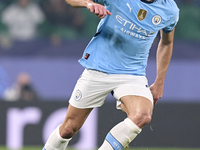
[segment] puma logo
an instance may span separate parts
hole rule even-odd
[[[125,4],[129,7],[131,13],[132,8],[130,7],[129,3]]]

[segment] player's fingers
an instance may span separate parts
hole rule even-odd
[[[95,12],[95,8],[94,5],[91,5],[90,10],[91,13],[94,13]]]
[[[92,12],[93,14],[94,8],[92,3],[88,3],[87,5],[87,9],[91,11],[89,12]]]
[[[96,14],[98,17],[102,16],[102,12],[101,8],[98,7],[98,13]]]
[[[108,14],[106,9],[104,9],[104,17]]]
[[[156,105],[156,104],[158,100],[159,99],[154,97],[153,99],[154,101],[154,105]]]
[[[99,9],[99,13],[98,17],[101,17],[99,18],[104,17],[105,17],[106,13],[105,14],[106,11],[104,7],[100,7]]]
[[[154,101],[154,105],[157,103],[160,98],[162,98],[162,96],[155,96],[153,97]]]
[[[103,17],[103,11],[101,6],[97,5],[95,8],[95,15],[96,15],[101,18]]]
[[[89,3],[87,7],[90,11],[90,12],[95,14],[96,15],[101,19],[102,19],[107,15],[111,15],[111,14],[107,9],[106,11],[105,7],[99,4],[97,4]]]
[[[96,5],[93,7],[95,8],[94,12],[98,17],[99,13],[99,7],[100,6]]]
[[[107,15],[111,15],[110,11],[106,10],[104,6],[101,7],[101,11],[100,14],[102,15],[99,16],[101,19],[105,17]]]
[[[103,19],[107,14],[106,9],[103,7],[100,11],[99,15],[97,16],[101,18],[99,19]]]
[[[111,15],[111,12],[108,10],[106,10],[106,13],[109,15]]]

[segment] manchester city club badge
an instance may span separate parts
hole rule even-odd
[[[157,15],[155,15],[152,19],[152,23],[155,25],[159,25],[160,24],[162,20],[161,16]]]
[[[78,101],[82,98],[82,94],[80,90],[77,90],[75,96],[74,100],[77,101]]]

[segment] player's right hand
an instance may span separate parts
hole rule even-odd
[[[156,82],[154,82],[150,87],[151,92],[153,96],[154,104],[155,105],[162,96],[163,94],[163,87],[164,85],[163,84],[159,84]]]
[[[110,11],[105,9],[106,8],[102,5],[95,3],[92,2],[87,4],[87,9],[89,9],[91,13],[93,13],[99,17],[101,19],[102,19],[107,15],[111,15]]]

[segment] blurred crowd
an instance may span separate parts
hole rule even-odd
[[[99,20],[95,15],[91,14],[85,9],[75,9],[70,6],[63,0],[0,0],[0,13],[1,17],[0,28],[0,36],[6,37],[12,40],[18,40],[20,41],[31,40],[35,38],[48,38],[57,39],[61,38],[72,39],[80,37],[90,37],[94,35],[96,26]]]
[[[177,25],[175,34],[175,38],[187,40],[195,40],[200,41],[200,1],[198,0],[174,0],[177,1],[178,6],[180,10],[180,16],[179,21]]]
[[[23,101],[27,102],[36,101],[39,99],[38,95],[34,88],[32,84],[32,80],[30,75],[29,74],[25,72],[21,72],[17,77],[17,78],[14,84],[3,91],[2,98],[7,101]]]
[[[34,39],[35,38],[50,38],[56,42],[63,38],[67,39],[84,38],[91,38],[95,34],[96,26],[99,20],[96,16],[92,14],[85,8],[81,8],[77,9],[73,8],[66,3],[65,0],[0,0],[0,13],[1,17],[0,28],[0,37],[4,38],[8,38],[11,40],[21,40],[21,41]],[[200,0],[175,0],[180,8],[180,17],[179,22],[177,26],[176,33],[175,37],[185,39],[200,39]]]

